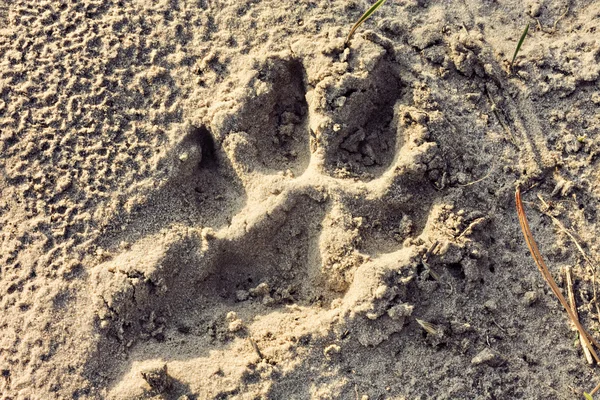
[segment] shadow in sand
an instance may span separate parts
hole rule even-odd
[[[115,215],[99,242],[100,246],[106,249],[114,249],[122,242],[133,243],[175,224],[193,227],[210,227],[217,229],[228,225],[232,217],[246,204],[246,194],[227,157],[223,155],[220,147],[215,142],[211,133],[204,126],[192,128],[174,149],[168,159],[173,165],[173,172],[168,180],[150,193],[141,195],[138,202],[129,213],[124,210],[121,214]]]
[[[186,253],[195,246],[193,238],[177,239],[165,247],[160,280],[164,281],[169,290],[162,293],[138,273],[129,273],[126,277],[129,281],[126,292],[107,292],[106,298],[112,302],[108,309],[117,311],[111,318],[116,327],[98,343],[97,356],[90,357],[89,372],[107,370],[106,365],[114,365],[114,357],[127,353],[127,361],[123,360],[121,367],[108,380],[116,383],[129,373],[134,363],[143,363],[150,359],[160,359],[167,363],[190,361],[199,368],[197,373],[207,375],[214,369],[213,354],[229,352],[239,334],[228,332],[226,316],[232,310],[246,322],[273,312],[286,312],[285,304],[308,304],[325,299],[327,290],[320,277],[319,239],[322,221],[330,205],[315,200],[309,195],[300,190],[287,196],[271,210],[269,216],[248,227],[244,235],[230,238],[215,238],[200,259],[187,258]],[[266,284],[266,289],[241,301],[238,292],[249,293],[260,284]],[[115,306],[122,296],[126,298],[118,310]],[[269,305],[263,304],[266,296],[273,300]],[[116,287],[108,283],[109,290]]]

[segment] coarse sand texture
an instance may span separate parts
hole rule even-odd
[[[600,381],[600,370],[586,361],[576,332],[531,259],[521,233],[514,201],[515,185],[520,185],[532,232],[560,288],[566,288],[561,270],[570,266],[580,322],[600,340],[599,276],[600,260],[600,7],[599,1],[465,1],[388,0],[345,42],[352,25],[373,3],[365,0],[282,1],[260,0],[13,0],[0,3],[0,400],[87,399],[276,399],[287,400],[320,399],[580,399]],[[511,58],[528,22],[530,26],[511,69]]]

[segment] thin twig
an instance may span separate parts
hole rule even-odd
[[[593,294],[594,296],[592,300],[593,304],[595,305],[597,317],[600,322],[600,307],[598,303],[597,299],[596,278],[596,271],[594,268],[592,272],[592,276]]]
[[[472,234],[474,229],[478,226],[485,222],[488,219],[484,217],[481,217],[474,220],[470,223],[468,227],[463,230],[456,239],[457,241],[462,238],[464,237]]]
[[[564,268],[565,277],[565,281],[569,302],[575,316],[579,320],[575,299],[573,288],[573,284],[571,272],[571,267],[568,266]],[[591,366],[594,362],[590,352],[586,345],[581,335],[579,335],[579,339],[586,359]]]
[[[253,348],[257,354],[258,356],[261,360],[265,358],[264,357],[258,346],[254,340],[250,337],[248,337],[249,340]]]
[[[558,23],[569,13],[570,7],[568,3],[565,10],[557,19],[556,19],[551,29],[547,29],[543,27],[538,18],[534,18],[537,24],[539,30],[545,33],[553,35],[556,32]]]
[[[552,32],[553,33],[557,32],[556,31],[558,22],[561,20],[568,14],[569,10],[569,4],[567,4],[566,9],[563,14],[560,15],[555,21],[553,25]]]
[[[565,309],[570,319],[575,325],[578,331],[584,340],[585,344],[596,361],[600,365],[600,360],[592,345],[592,341],[597,348],[600,348],[597,341],[586,331],[575,316],[571,308],[564,297],[545,263],[531,232],[523,206],[521,198],[520,189],[517,187],[515,194],[517,212],[519,220],[524,236],[527,245],[538,268],[542,275],[561,304]]]
[[[487,174],[481,178],[478,179],[465,184],[459,184],[456,186],[464,187],[473,185],[485,180],[486,179],[491,175],[495,167],[495,165],[492,165],[489,170]]]

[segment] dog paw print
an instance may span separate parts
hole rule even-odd
[[[231,310],[257,315],[284,304],[323,305],[341,301],[351,315],[375,315],[386,308],[369,301],[392,266],[400,262],[411,266],[416,250],[403,244],[409,238],[417,237],[423,229],[436,192],[426,176],[440,155],[436,143],[431,141],[424,112],[402,103],[404,83],[385,56],[375,61],[371,72],[349,71],[334,79],[329,76],[312,85],[301,60],[289,56],[269,57],[260,61],[242,89],[244,101],[218,110],[210,126],[191,129],[181,148],[187,150],[184,162],[192,161],[192,167],[177,168],[173,185],[219,187],[222,209],[214,198],[206,201],[208,213],[227,214],[227,223],[216,217],[203,223],[166,223],[144,236],[113,259],[99,265],[94,272],[98,327],[129,346],[150,336],[159,341],[195,330],[210,315]],[[395,296],[381,292],[378,304]],[[193,189],[179,192],[194,197]],[[222,182],[237,182],[231,188]]]

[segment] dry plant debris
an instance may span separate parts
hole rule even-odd
[[[573,286],[573,282],[571,270],[571,267],[564,267],[565,283],[568,295],[569,303],[573,311],[576,318],[578,318],[577,308],[574,293]],[[588,348],[585,344],[583,337],[579,334],[579,339],[587,362],[591,365],[593,364],[593,359],[590,352]]]
[[[600,348],[598,343],[585,329],[580,323],[574,310],[567,302],[556,283],[543,259],[531,232],[523,206],[519,187],[517,187],[515,194],[516,205],[519,222],[523,232],[526,243],[539,270],[543,277],[549,285],[561,304],[566,310],[570,320],[575,326],[579,334],[585,345],[598,364],[600,360],[593,346]],[[600,384],[589,393],[593,394],[600,389]]]

